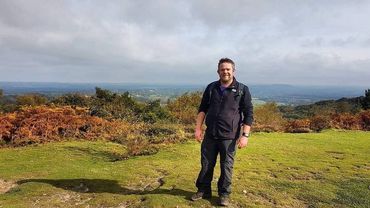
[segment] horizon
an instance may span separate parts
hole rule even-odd
[[[206,80],[204,83],[170,83],[172,82],[165,83],[135,82],[63,82],[41,81],[0,81],[0,83],[21,83],[25,84],[29,83],[36,84],[85,84],[87,85],[91,84],[116,85],[146,85],[144,86],[152,85],[161,86],[165,85],[172,86],[200,86],[200,87],[208,85],[209,84]],[[278,83],[250,83],[246,85],[249,86],[282,86],[303,87],[340,87],[347,88],[345,87],[370,89],[370,86],[360,85],[327,85],[318,85],[300,84]]]
[[[40,94],[53,97],[71,93],[92,94],[96,92],[96,87],[120,94],[126,92],[141,100],[160,100],[165,104],[169,99],[177,97],[190,92],[203,92],[207,84],[174,84],[126,83],[72,83],[38,82],[0,82],[0,90],[7,96],[14,96],[32,94]],[[266,102],[275,102],[281,105],[298,105],[311,104],[319,101],[330,100],[337,100],[343,98],[353,98],[363,96],[369,88],[356,86],[352,87],[344,86],[302,86],[282,84],[266,84],[254,85],[248,85],[255,104],[262,104]]]

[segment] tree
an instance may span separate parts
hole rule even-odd
[[[346,102],[338,102],[336,106],[337,109],[336,110],[337,113],[346,113],[351,112],[352,106],[350,103]]]
[[[0,89],[0,100],[3,96],[3,89]]]
[[[143,118],[141,114],[143,107],[132,98],[128,92],[122,94],[112,93],[111,91],[103,89],[96,87],[96,94],[92,97],[90,107],[90,111],[91,115],[97,116],[105,118],[122,119],[129,121],[138,121]]]
[[[365,96],[362,100],[361,102],[362,108],[366,110],[370,109],[370,89],[366,89],[368,90],[365,90]]]
[[[97,87],[94,89],[96,90],[95,94],[97,98],[106,102],[112,102],[115,97],[116,97],[116,94],[115,94],[108,90]]]
[[[144,107],[143,118],[144,122],[154,123],[160,120],[164,120],[170,118],[170,114],[167,110],[160,106],[160,100],[155,100],[150,102]]]

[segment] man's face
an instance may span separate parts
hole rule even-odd
[[[233,67],[231,63],[222,63],[219,67],[217,73],[218,71],[219,76],[221,80],[221,82],[226,83],[232,81],[234,76],[234,72]]]

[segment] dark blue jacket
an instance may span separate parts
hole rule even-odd
[[[232,84],[222,92],[220,87],[221,85],[220,81],[217,81],[208,85],[204,92],[198,112],[204,112],[206,115],[205,123],[207,127],[206,132],[206,136],[211,136],[215,138],[226,139],[235,139],[239,137],[240,129],[242,123],[251,126],[253,121],[253,106],[251,100],[251,95],[247,86],[243,85],[243,89],[239,89],[239,84],[234,77]],[[239,90],[243,92],[241,94]]]

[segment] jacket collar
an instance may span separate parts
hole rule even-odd
[[[238,83],[236,79],[235,78],[234,76],[233,78],[233,82],[226,88],[229,89],[236,89],[238,85]],[[222,81],[218,80],[217,85],[219,88],[221,86],[221,82]]]

